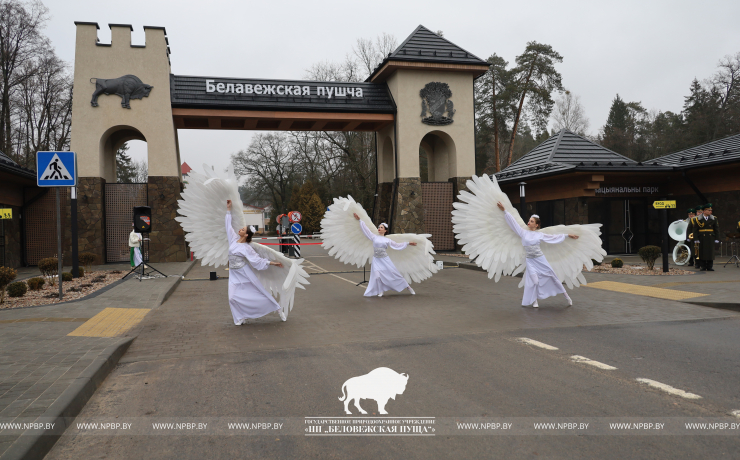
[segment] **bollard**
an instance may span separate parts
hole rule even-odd
[[[210,280],[217,280],[218,278],[217,272],[210,272]]]

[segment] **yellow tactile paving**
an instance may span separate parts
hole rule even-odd
[[[100,337],[113,337],[121,335],[140,322],[151,309],[115,308],[106,308],[72,332],[67,335],[69,336]]]
[[[589,283],[584,286],[587,287],[643,296],[672,300],[680,300],[697,297],[705,296],[710,294],[704,294],[692,292],[682,291],[646,286],[624,283],[609,281],[598,281],[600,282]]]

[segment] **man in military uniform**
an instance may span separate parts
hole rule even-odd
[[[712,215],[712,204],[709,203],[703,206],[703,214],[693,218],[689,227],[692,233],[693,241],[699,243],[699,247],[697,263],[701,261],[701,271],[714,271],[713,266],[713,261],[715,257],[715,243],[718,243],[719,233],[718,219]]]
[[[687,243],[690,247],[695,264],[696,268],[701,270],[703,261],[699,257],[698,249],[699,244],[696,238],[697,234],[693,233],[695,232],[694,228],[696,224],[698,218],[703,215],[703,211],[704,205],[698,205],[695,209],[695,217],[690,218],[688,227],[686,232],[688,240]]]
[[[684,221],[688,224],[686,234],[686,239],[685,243],[690,249],[690,257],[687,266],[694,266],[695,255],[696,257],[695,251],[690,247],[692,246],[691,241],[688,237],[689,233],[688,229],[690,226],[692,217],[695,217],[695,208],[688,208],[687,212],[688,216]]]

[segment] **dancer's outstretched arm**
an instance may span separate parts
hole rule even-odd
[[[230,244],[237,242],[239,238],[234,231],[232,227],[231,204],[231,200],[227,200],[227,212],[225,218],[226,231],[228,239]]]

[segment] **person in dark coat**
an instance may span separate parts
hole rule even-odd
[[[693,234],[693,241],[699,243],[698,257],[697,262],[701,261],[701,271],[714,271],[713,267],[713,263],[715,256],[715,243],[719,243],[719,230],[718,219],[712,215],[712,204],[709,203],[703,206],[703,214],[693,218],[690,228]]]
[[[699,244],[695,234],[695,229],[698,217],[703,215],[703,211],[704,205],[698,205],[695,209],[695,217],[692,217],[689,221],[689,225],[687,229],[688,244],[690,248],[692,253],[692,257],[695,263],[695,267],[701,270],[703,261],[699,257],[698,249]]]

